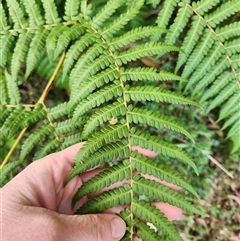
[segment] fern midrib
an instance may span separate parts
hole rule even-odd
[[[184,0],[181,1],[186,4],[198,17],[200,20],[204,22],[207,27],[217,40],[218,41],[220,46],[223,48],[226,55],[232,71],[234,74],[236,80],[240,88],[240,82],[237,72],[234,67],[232,63],[231,58],[228,54],[225,47],[224,46],[223,42],[220,39],[217,33],[216,32],[204,18],[203,16],[198,13],[196,9],[195,9],[188,3]]]
[[[128,130],[128,134],[127,139],[129,149],[129,153],[131,153],[131,149],[132,149],[130,142],[130,127],[128,115],[128,107],[127,100],[126,96],[125,89],[124,81],[121,74],[120,68],[118,64],[114,54],[111,50],[111,47],[101,34],[101,38],[102,42],[108,46],[108,50],[111,57],[113,58],[116,69],[119,74],[119,78],[122,90],[123,96],[122,95],[123,101],[123,103],[125,107],[126,119],[126,125]],[[130,163],[129,166],[131,175],[130,178],[130,182],[129,184],[131,188],[130,194],[131,192],[131,200],[133,200],[134,196],[132,189],[133,183],[133,171],[131,163],[131,155],[129,158]],[[133,202],[130,203],[131,219],[132,221],[133,219],[133,214],[132,210],[133,206],[132,207],[133,203]],[[133,235],[134,233],[133,226],[132,224],[130,232],[131,234],[131,238],[133,241]],[[98,33],[98,31],[91,25],[92,30],[96,33]]]

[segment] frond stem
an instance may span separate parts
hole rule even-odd
[[[15,141],[15,142],[8,153],[1,165],[0,168],[1,169],[7,164],[9,160],[15,149],[21,140],[23,136],[27,130],[27,127],[25,127],[21,132]]]

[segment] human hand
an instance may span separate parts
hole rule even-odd
[[[64,187],[64,182],[66,178],[73,166],[73,160],[82,143],[70,147],[60,152],[54,153],[31,164],[23,171],[14,178],[1,189],[1,204],[0,208],[2,223],[0,232],[4,241],[8,241],[17,240],[21,241],[29,239],[36,241],[51,241],[55,240],[62,241],[68,240],[69,241],[97,241],[113,241],[120,240],[125,232],[125,223],[117,216],[111,213],[84,215],[73,215],[75,210],[71,210],[71,201],[78,188],[87,180],[96,173],[96,170],[89,171],[81,175],[74,178]],[[177,219],[181,214],[181,210],[168,204],[156,203],[155,205],[162,210],[169,219]],[[78,202],[76,208],[86,202],[87,196]],[[147,151],[143,149],[142,154],[148,155]]]

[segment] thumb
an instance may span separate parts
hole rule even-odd
[[[75,215],[71,216],[65,215],[59,215],[60,222],[63,226],[61,229],[60,239],[57,240],[80,241],[119,241],[124,235],[126,230],[126,226],[124,221],[119,217],[115,215],[111,214],[91,214],[89,215]]]

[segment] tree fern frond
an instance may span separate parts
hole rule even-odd
[[[231,41],[226,41],[225,44],[225,50],[226,50],[228,55],[231,56],[239,52],[240,44],[240,43],[239,39],[235,39]]]
[[[76,193],[73,199],[72,206],[74,206],[78,200],[79,200],[83,197],[89,194],[94,193],[101,190],[106,187],[109,187],[110,185],[115,183],[119,181],[123,181],[124,179],[128,180],[131,176],[131,169],[123,163],[118,163],[120,164],[115,165],[100,173],[90,179],[81,186]]]
[[[239,119],[240,121],[240,111],[237,111],[237,112],[227,119],[222,128],[221,129],[223,130],[230,126],[231,126],[238,122],[240,125]]]
[[[124,186],[116,189],[113,189],[107,192],[105,192],[98,196],[92,199],[91,199],[76,211],[77,214],[96,213],[100,212],[106,209],[107,208],[113,207],[119,205],[129,204],[131,201],[131,189],[129,185],[125,184]]]
[[[64,79],[69,71],[70,71],[72,66],[73,66],[75,60],[76,61],[79,57],[80,53],[84,51],[88,46],[92,45],[93,42],[97,41],[97,37],[95,33],[88,33],[86,34],[79,39],[81,40],[76,41],[74,45],[71,45],[70,49],[67,51],[66,56],[63,67],[63,74],[62,78]]]
[[[222,27],[216,29],[216,33],[219,39],[223,42],[226,40],[227,40],[233,37],[237,37],[240,36],[239,30],[240,28],[240,22],[234,22],[227,25],[226,25]]]
[[[213,83],[217,76],[219,77],[217,78],[222,78],[221,75],[224,76],[225,74],[225,69],[229,67],[229,63],[226,57],[224,56],[217,61],[214,66],[211,67],[205,75],[204,75],[199,79],[197,84],[192,93],[192,95],[196,95],[196,93],[198,93],[207,86],[212,83]],[[194,78],[194,75],[192,75],[191,80],[188,82],[190,83],[191,81],[192,85],[198,80]],[[191,84],[186,84],[185,90],[188,90],[191,86]]]
[[[35,34],[31,42],[30,47],[31,51],[29,51],[27,56],[26,63],[27,67],[26,71],[25,78],[29,78],[28,77],[32,71],[36,66],[37,62],[39,61],[41,56],[45,49],[45,44],[46,38],[48,34],[48,30],[46,29],[39,28],[35,33]]]
[[[204,16],[208,24],[212,26],[214,29],[216,26],[216,25],[222,22],[230,16],[239,11],[240,9],[238,0],[231,0],[233,1],[228,1],[223,3],[214,11],[209,14]]]
[[[122,76],[123,81],[147,81],[165,81],[174,80],[185,81],[187,80],[183,78],[170,72],[162,70],[158,73],[156,69],[154,68],[138,67],[134,67],[136,68],[130,68],[126,69],[122,68],[120,69],[121,73],[121,78]]]
[[[228,138],[233,138],[231,137],[236,136],[237,138],[237,140],[239,140],[238,136],[239,137],[240,130],[240,126],[239,119],[238,119],[235,124],[233,124],[228,132],[227,137]],[[235,145],[237,145],[237,148],[239,148],[239,142]]]
[[[38,128],[32,133],[28,136],[28,137],[24,142],[21,148],[20,159],[20,160],[24,160],[26,157],[37,144],[41,142],[41,140],[48,136],[52,133],[54,129],[51,125],[45,124]]]
[[[57,24],[61,22],[61,20],[58,14],[56,5],[54,0],[41,0],[42,2],[45,14],[45,20],[47,24]]]
[[[109,19],[109,18],[119,7],[125,3],[125,1],[123,0],[110,0],[104,5],[90,21],[90,23],[93,27],[97,29],[101,27],[106,20]]]
[[[93,76],[91,76],[87,79],[83,80],[80,84],[78,90],[77,88],[78,95],[73,96],[71,100],[72,104],[73,102],[72,106],[74,106],[85,98],[97,88],[101,87],[102,85],[107,84],[110,82],[112,82],[116,79],[117,79],[119,74],[118,73],[116,69],[108,68],[107,68],[102,72],[100,72],[100,73]],[[89,97],[87,99],[91,98],[93,97]],[[76,107],[76,111],[77,113],[77,109]]]
[[[161,155],[172,157],[181,160],[185,163],[191,166],[198,175],[197,167],[196,166],[188,155],[181,149],[175,145],[172,144],[164,141],[158,138],[147,133],[142,133],[133,129],[131,131],[131,137],[130,141],[131,145],[138,145],[142,147],[153,151]]]
[[[122,99],[117,99],[119,100],[102,108],[92,115],[86,123],[83,130],[82,134],[84,139],[85,139],[93,132],[95,128],[99,127],[100,125],[107,121],[110,121],[111,118],[116,118],[118,117],[126,114],[126,108],[124,104]]]
[[[44,157],[45,156],[53,152],[59,151],[60,149],[60,142],[58,140],[54,139],[49,139],[51,140],[46,141],[47,145],[46,144],[41,147],[40,148],[37,152],[36,150],[33,160],[37,160]]]
[[[0,31],[6,30],[10,29],[9,28],[7,20],[6,13],[3,7],[2,2],[0,2]],[[1,44],[0,46],[2,46]]]
[[[65,31],[61,33],[61,34],[58,39],[54,55],[54,59],[58,57],[67,47],[70,43],[70,42],[75,40],[76,39],[82,34],[86,31],[86,27],[84,25],[78,24],[76,24],[68,28],[63,29],[65,30]]]
[[[0,179],[0,187],[2,187],[7,183],[8,179],[8,175],[15,169],[22,164],[21,163],[20,161],[15,161],[13,162],[7,163],[2,169],[1,167],[0,174],[1,172]]]
[[[48,114],[51,121],[57,120],[58,119],[63,116],[68,114],[67,103],[68,102],[64,102],[62,103],[57,105],[53,107],[48,109]]]
[[[82,141],[82,134],[80,133],[76,133],[74,134],[63,138],[63,140],[61,144],[62,149],[64,149],[68,147],[78,143]]]
[[[203,36],[198,44],[188,58],[187,62],[184,68],[182,75],[182,77],[187,78],[188,78],[191,73],[195,70],[197,66],[201,61],[207,53],[211,48],[214,43],[214,41],[216,41],[213,37],[211,32],[207,31],[206,30]]]
[[[210,0],[212,1],[206,0],[199,0],[201,1],[193,2],[192,1],[192,6],[196,12],[197,11],[200,15],[204,15],[206,13],[218,4],[222,0]]]
[[[24,13],[20,6],[20,4],[15,0],[6,0],[9,12],[9,14],[14,24],[14,28],[19,29],[17,28],[23,29],[27,26],[27,22],[25,18],[24,17]]]
[[[127,11],[124,13],[123,13],[117,18],[102,30],[101,34],[105,39],[109,39],[113,37],[113,35],[120,31],[128,22],[138,14],[139,10],[143,5],[144,4],[144,0],[133,0],[128,7]]]
[[[223,72],[219,77],[217,77],[215,81],[202,96],[200,101],[203,102],[210,98],[215,96],[219,91],[229,84],[233,79],[234,78],[233,74],[227,72]]]
[[[41,14],[41,11],[37,3],[33,0],[23,0],[22,2],[25,8],[29,18],[29,26],[42,26],[44,23],[44,21]]]
[[[80,5],[80,1],[72,0],[66,0],[65,2],[64,11],[65,9],[64,16],[65,17],[63,17],[65,21],[70,21],[75,20],[79,12]]]
[[[173,0],[169,1],[164,1],[162,5],[162,8],[159,13],[157,18],[156,23],[157,23],[159,27],[164,28],[166,29],[172,14],[173,13],[175,8],[180,1],[178,0]]]
[[[4,107],[6,106],[1,103],[0,106],[0,125],[2,126],[10,114],[11,112],[10,108]]]
[[[7,61],[7,59],[8,53],[13,45],[14,41],[14,35],[9,32],[3,32],[5,33],[1,34],[0,39],[0,47],[1,45],[0,54],[1,58],[0,59],[0,66],[3,67],[4,67]]]
[[[29,46],[33,36],[33,33],[30,31],[23,31],[19,36],[15,47],[14,52],[12,56],[11,67],[11,74],[13,79],[16,80],[20,68],[20,64],[24,61],[27,55],[29,48]]]
[[[141,240],[146,241],[150,240],[153,241],[163,241],[163,239],[157,235],[157,234],[154,229],[153,229],[150,227],[145,223],[141,221],[140,220],[140,219],[135,218],[134,220],[134,224],[138,229],[137,234],[136,232],[137,237],[141,238]]]
[[[169,240],[176,241],[183,241],[173,224],[169,221],[167,219],[160,210],[159,210],[153,205],[143,200],[140,201],[136,198],[134,198],[132,205],[132,210],[133,214],[142,219],[146,220],[151,223],[159,230],[168,237]]]
[[[170,45],[162,43],[155,43],[149,42],[151,43],[147,43],[139,45],[126,51],[121,52],[116,58],[117,63],[120,65],[128,63],[128,62],[136,60],[142,57],[157,55],[160,57],[161,56],[169,52],[174,51],[181,51],[179,48],[173,45]]]
[[[209,52],[204,60],[198,65],[200,67],[193,71],[187,85],[186,86],[185,90],[189,89],[189,87],[193,86],[196,82],[200,82],[199,80],[204,77],[204,73],[208,75],[206,76],[210,76],[207,74],[209,70],[211,70],[214,65],[214,69],[216,65],[216,62],[221,58],[222,54],[222,49],[219,44],[215,45],[214,45]],[[207,83],[210,83],[210,81],[204,81],[205,84],[206,87]],[[199,86],[199,83],[198,84]]]
[[[1,105],[3,105],[7,103],[8,96],[6,82],[4,76],[0,75],[0,112],[1,110]]]
[[[158,129],[161,128],[165,128],[176,131],[182,133],[194,142],[194,140],[190,134],[179,124],[177,122],[166,116],[161,115],[152,111],[144,109],[130,107],[129,105],[128,110],[128,119],[130,123],[133,123],[137,124],[139,123],[154,127]]]
[[[51,61],[53,61],[55,56],[55,52],[58,41],[58,40],[63,32],[65,32],[67,28],[67,26],[63,25],[58,25],[52,29],[49,30],[51,30],[49,34],[46,39],[46,49],[49,57]]]
[[[69,182],[72,178],[86,171],[91,168],[98,166],[110,161],[114,161],[120,159],[121,159],[130,155],[129,148],[126,142],[124,141],[118,141],[118,142],[111,144],[106,145],[93,154],[92,156],[84,158],[82,161],[76,163],[76,164],[69,174],[65,182],[65,184]]]
[[[175,68],[175,72],[176,74],[179,70],[181,68],[188,58],[188,57],[194,48],[196,44],[199,39],[199,37],[202,33],[204,28],[204,24],[200,18],[196,16],[195,15],[192,19],[191,25],[187,33],[181,46],[181,47],[184,51],[184,53],[181,53],[180,51],[179,57],[177,61],[177,64]]]
[[[196,197],[199,198],[199,196],[197,193],[187,181],[183,179],[183,178],[178,172],[167,167],[168,166],[158,164],[155,160],[151,159],[140,154],[138,154],[134,152],[131,156],[131,164],[133,169],[141,173],[146,174],[152,175],[161,180],[164,180],[170,183],[172,183],[181,187],[185,189],[191,193]]]
[[[110,45],[111,50],[114,51],[138,40],[143,39],[157,33],[163,33],[168,32],[167,30],[157,27],[151,27],[147,26],[145,27],[140,27],[132,30],[128,32],[121,36],[111,40]]]
[[[239,91],[239,87],[237,82],[231,81],[224,89],[220,91],[218,95],[211,101],[209,106],[208,107],[206,111],[208,112],[217,106],[218,106],[226,100],[234,93],[237,91]]]
[[[16,107],[18,108],[14,108],[14,110],[10,112],[8,116],[7,117],[7,118],[3,124],[0,129],[0,132],[2,136],[9,136],[9,134],[11,131],[12,126],[15,121],[16,118],[20,116],[21,116],[21,115],[24,111],[25,108],[21,106]]]
[[[17,81],[13,79],[13,77],[6,71],[8,70],[5,70],[6,84],[9,98],[10,102],[10,104],[19,104],[21,100],[21,98],[17,83]]]
[[[230,114],[238,111],[238,108],[240,111],[240,98],[239,93],[237,90],[227,101],[221,109],[219,116],[219,118],[217,122],[218,122],[223,119],[227,117],[228,116],[230,116]]]
[[[79,102],[78,106],[75,108],[73,116],[74,122],[78,119],[84,114],[88,111],[112,99],[114,98],[112,97],[117,97],[122,95],[122,90],[121,86],[118,85],[114,83],[114,84],[109,85],[102,89],[90,95],[90,96],[83,100]]]
[[[139,195],[145,195],[150,198],[167,203],[172,204],[170,205],[176,206],[184,210],[193,212],[200,215],[203,215],[204,213],[198,209],[193,205],[186,200],[181,194],[153,180],[145,179],[147,178],[141,177],[139,174],[134,176],[133,180],[132,189],[133,187],[133,192],[138,194]]]
[[[166,89],[163,89],[159,87],[150,86],[144,85],[146,86],[128,87],[126,87],[126,97],[129,102],[130,98],[131,100],[136,101],[148,101],[163,102],[167,102],[175,104],[185,104],[194,105],[200,107],[197,103],[187,98],[186,98],[179,94],[177,94]]]
[[[178,11],[176,18],[174,19],[174,23],[172,24],[170,28],[170,32],[166,35],[166,42],[170,44],[174,44],[182,32],[184,28],[187,24],[189,20],[193,13],[191,9],[189,7],[187,3],[180,2],[179,5],[181,7]]]
[[[128,129],[126,125],[120,124],[115,124],[117,125],[107,127],[102,129],[99,131],[93,134],[83,146],[79,152],[78,152],[76,157],[75,159],[75,163],[81,162],[83,159],[96,151],[105,144],[109,143],[119,138],[126,137],[128,136]]]

